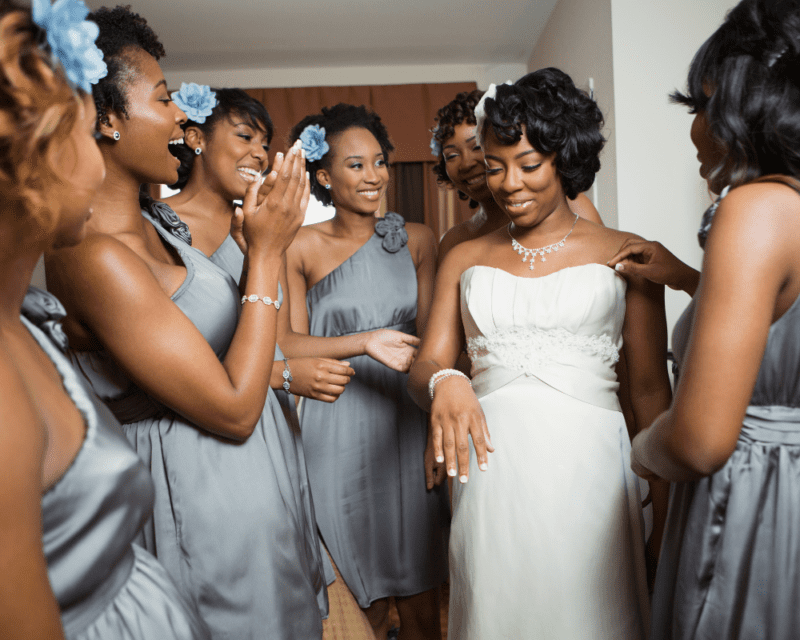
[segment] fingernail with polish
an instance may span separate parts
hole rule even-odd
[[[461,475],[459,479],[462,484],[465,483],[467,483],[468,479],[469,478],[465,475]]]
[[[437,462],[440,463],[444,462],[445,458],[442,456],[437,456],[436,459]]]
[[[624,265],[621,263],[619,263],[614,267],[615,271],[624,271]]]
[[[480,470],[485,471],[488,469],[488,464],[484,462],[479,465]]]
[[[447,473],[448,473],[449,476],[454,477],[456,474],[456,470],[454,469],[448,469]]]

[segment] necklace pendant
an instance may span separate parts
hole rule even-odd
[[[532,259],[529,266],[529,268],[531,271],[534,270],[534,262]]]

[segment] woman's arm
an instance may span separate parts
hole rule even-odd
[[[417,276],[417,288],[418,292],[416,324],[417,334],[420,338],[423,336],[431,305],[437,258],[437,248],[434,234],[429,228],[421,224],[410,223],[406,225],[409,237],[409,247],[412,252]]]
[[[276,311],[275,306],[248,302],[243,305],[236,330],[223,362],[219,360],[202,334],[172,301],[142,258],[129,247],[111,236],[95,234],[77,247],[50,254],[47,266],[49,284],[53,283],[70,315],[107,349],[133,382],[155,398],[201,428],[227,438],[242,440],[249,437],[263,410],[275,349]],[[259,185],[254,183],[248,191],[244,206],[249,268],[244,292],[276,299],[281,257],[301,223],[308,196],[308,183],[302,157],[292,154],[292,160],[284,163],[275,188],[256,206]]]
[[[367,355],[393,369],[404,372],[408,370],[416,354],[416,347],[420,341],[417,337],[394,330],[384,329],[345,336],[333,337],[309,336],[309,319],[305,302],[308,291],[304,263],[304,255],[315,250],[306,231],[300,233],[287,252],[286,277],[287,284],[285,289],[295,304],[290,307],[290,314],[279,326],[278,341],[285,355],[293,357],[312,356],[341,360],[360,355]]]
[[[480,469],[486,470],[488,463],[488,452],[493,451],[483,411],[467,379],[457,376],[445,378],[436,385],[433,402],[428,395],[428,383],[432,375],[441,370],[453,367],[464,343],[464,332],[460,315],[460,276],[472,258],[472,249],[460,244],[448,254],[437,275],[433,301],[423,342],[416,360],[410,371],[408,388],[411,396],[420,407],[431,413],[430,426],[434,454],[437,461],[446,463],[448,475],[453,476],[458,472],[461,482],[467,482],[469,473],[469,436],[471,436]]]
[[[45,448],[45,427],[34,409],[27,390],[4,348],[0,347],[0,467],[3,471],[0,486],[0,637],[7,638],[35,640],[44,638],[58,640],[63,639],[59,608],[50,586],[42,544],[42,466]]]
[[[667,479],[678,481],[691,480],[714,473],[724,465],[734,450],[757,377],[772,322],[790,306],[800,292],[797,239],[800,235],[800,202],[795,192],[786,187],[767,184],[751,184],[732,190],[720,204],[707,242],[695,316],[673,406],[635,439],[633,451],[634,467],[640,475],[650,472]]]

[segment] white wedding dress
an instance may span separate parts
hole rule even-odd
[[[461,305],[475,392],[479,397],[496,451],[489,455],[489,470],[480,472],[472,449],[468,484],[454,483],[454,509],[450,545],[451,582],[449,640],[589,640],[636,640],[645,638],[649,620],[640,493],[637,479],[630,468],[630,441],[616,395],[618,385],[615,372],[625,311],[625,281],[606,265],[588,264],[533,278],[519,277],[493,267],[473,266],[461,275]]]

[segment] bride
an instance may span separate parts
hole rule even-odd
[[[635,276],[625,280],[605,264],[626,240],[635,236],[579,219],[566,202],[590,187],[600,166],[602,113],[565,73],[553,68],[532,72],[515,83],[491,88],[477,108],[477,133],[484,150],[489,188],[511,221],[506,227],[453,248],[440,267],[428,326],[408,386],[418,404],[430,412],[435,455],[460,482],[454,484],[454,509],[450,546],[451,580],[449,637],[458,640],[485,638],[644,639],[649,617],[640,490],[630,467],[630,441],[617,396],[615,365],[623,348],[636,424],[647,425],[670,404],[670,390],[666,366],[666,327],[662,287]],[[664,516],[664,486],[654,491],[656,532],[650,543],[657,552]],[[472,363],[472,380],[451,368],[465,344]]]

